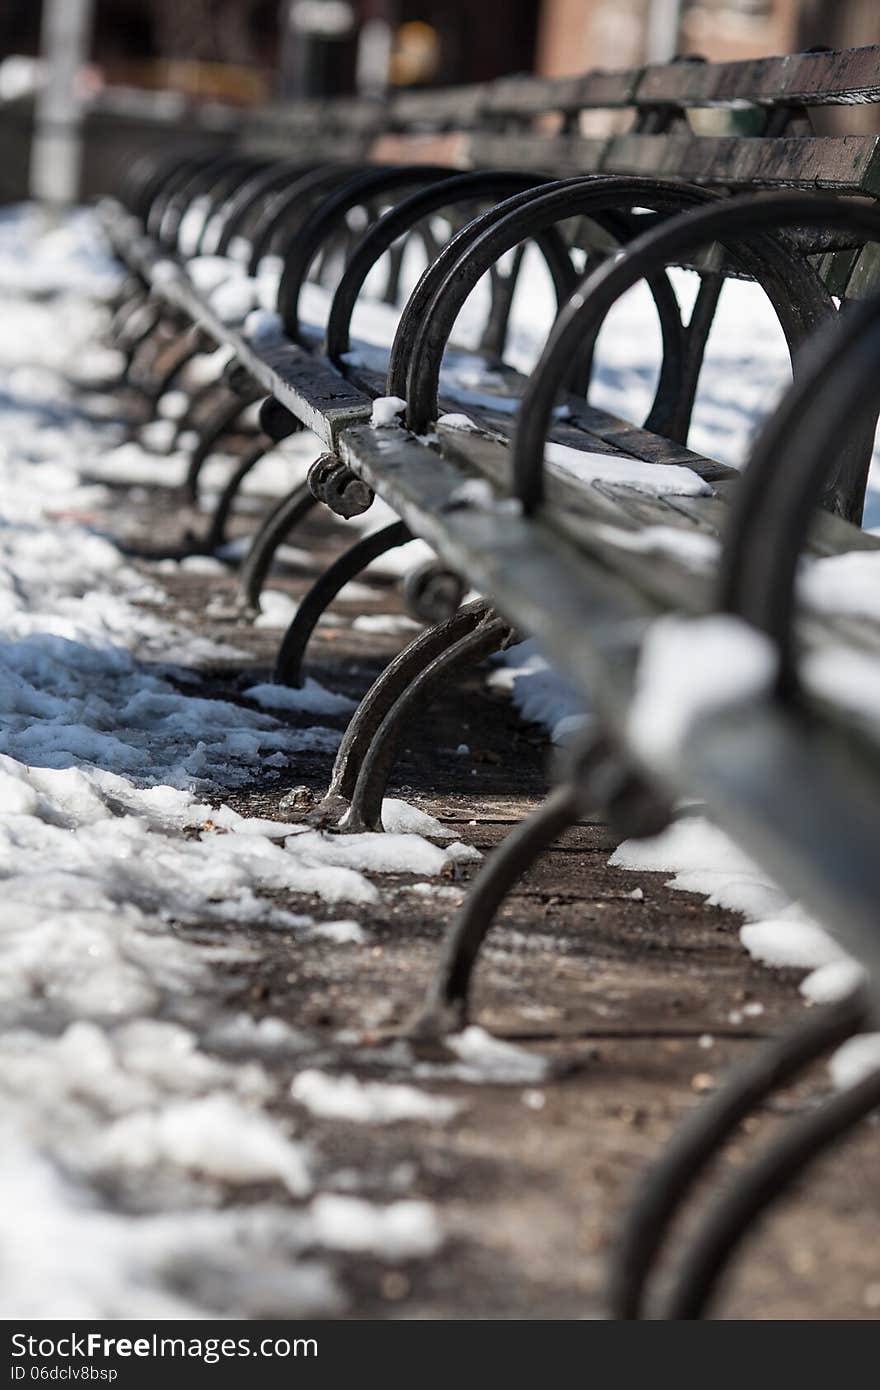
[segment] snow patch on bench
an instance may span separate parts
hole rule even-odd
[[[679,465],[649,463],[629,457],[584,451],[555,442],[545,443],[544,458],[551,471],[584,483],[600,482],[607,485],[625,487],[656,498],[671,495],[688,496],[713,495],[711,485],[689,468]]]
[[[405,412],[407,405],[405,400],[397,396],[376,397],[373,402],[370,422],[372,427],[376,429],[386,428],[400,423],[399,417]]]
[[[652,623],[642,648],[628,723],[629,737],[633,747],[649,765],[667,769],[676,762],[693,723],[702,716],[739,703],[756,700],[769,691],[778,668],[776,651],[769,639],[739,619],[721,614],[697,619],[668,615]]]

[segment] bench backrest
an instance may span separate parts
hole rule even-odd
[[[243,147],[259,153],[285,158],[305,148],[318,159],[365,160],[377,137],[388,125],[386,104],[376,99],[352,97],[303,101],[283,104],[248,113],[243,119],[241,137]]]
[[[507,77],[485,84],[435,90],[398,92],[386,100],[363,97],[320,99],[280,104],[266,109],[237,113],[231,124],[242,146],[267,154],[291,155],[306,142],[317,158],[366,158],[384,139],[460,136],[457,164],[504,166],[569,174],[575,172],[650,173],[726,187],[815,187],[880,197],[880,135],[830,135],[813,133],[810,116],[820,109],[880,102],[880,50],[880,46],[725,63],[684,60],[614,72],[597,70],[571,78]]]
[[[353,162],[422,159],[465,167],[506,167],[563,175],[590,173],[653,175],[736,191],[771,188],[826,189],[845,195],[880,197],[880,135],[815,133],[813,116],[821,110],[880,102],[880,50],[880,46],[726,63],[686,60],[614,72],[594,71],[576,77],[549,79],[518,75],[468,87],[396,93],[386,100],[353,97],[290,103],[236,116],[236,139],[243,148],[267,155],[293,156],[305,149],[318,161]],[[818,255],[821,272],[835,295],[859,296],[878,286],[880,262],[875,247],[827,250],[828,241],[806,245]],[[590,231],[581,238],[588,247]]]
[[[829,190],[846,195],[880,197],[880,135],[815,133],[813,116],[822,109],[880,102],[880,45],[864,48],[725,63],[686,60],[617,72],[598,71],[566,79],[504,78],[479,88],[397,96],[389,103],[388,128],[402,133],[461,132],[458,163],[476,166],[513,167],[560,174],[597,173],[652,175],[732,190],[779,188]],[[879,266],[872,247],[861,255],[835,251],[822,258],[821,271],[836,294],[861,295],[877,284]]]

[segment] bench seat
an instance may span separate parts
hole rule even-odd
[[[288,342],[252,343],[241,328],[225,323],[189,279],[184,263],[176,263],[133,229],[120,209],[105,209],[105,225],[130,262],[168,305],[181,311],[219,343],[226,343],[254,379],[339,455],[446,563],[463,573],[524,631],[537,633],[569,680],[591,699],[611,651],[617,652],[623,681],[611,704],[623,709],[646,625],[669,607],[685,612],[707,612],[711,605],[710,566],[686,563],[689,552],[636,547],[626,542],[651,527],[718,539],[736,471],[570,396],[567,417],[554,426],[549,442],[583,455],[586,480],[573,474],[576,456],[560,471],[549,458],[547,501],[540,520],[524,520],[505,499],[509,469],[507,445],[515,401],[526,379],[511,369],[495,369],[478,402],[441,394],[442,412],[431,441],[420,440],[395,423],[375,429],[370,422],[376,398],[382,395],[381,348],[351,354],[355,364],[344,374],[317,353]],[[809,546],[813,557],[880,549],[880,539],[828,513],[818,515]],[[672,489],[657,496],[631,482],[628,463],[688,469],[705,487],[679,495]],[[844,615],[805,620],[805,634],[820,644],[834,634],[872,651],[880,649],[880,631]],[[604,592],[609,601],[609,650],[585,651],[595,639],[597,608],[584,609],[584,595],[598,605]],[[495,411],[488,402],[501,383],[506,388]],[[590,478],[593,455],[599,455],[599,478]],[[614,458],[620,458],[621,481],[614,481]],[[572,643],[574,631],[583,631],[583,642]]]

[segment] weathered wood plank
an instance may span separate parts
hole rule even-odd
[[[467,162],[477,167],[514,167],[529,171],[564,175],[601,172],[607,142],[607,138],[562,134],[550,135],[527,132],[491,132],[479,131],[470,137],[467,147]]]
[[[566,395],[562,401],[568,413],[553,424],[549,437],[552,441],[595,452],[621,455],[654,463],[679,464],[688,467],[710,482],[734,476],[736,470],[592,405],[573,395]],[[495,367],[492,373],[503,380],[504,393],[498,393],[498,409],[491,407],[492,392],[489,386],[479,392],[479,404],[442,386],[439,401],[441,414],[464,413],[479,426],[503,439],[509,439],[515,424],[516,414],[510,403],[522,395],[528,383],[528,378],[511,367]],[[361,365],[349,368],[349,377],[358,387],[374,397],[383,394],[385,387],[384,375]]]
[[[678,178],[715,185],[805,187],[844,192],[880,193],[880,136],[817,137],[813,138],[716,137],[671,133],[667,135],[628,134],[611,138],[607,143],[602,165],[604,172],[624,172]]]
[[[103,218],[115,244],[124,239],[128,263],[140,273],[166,305],[182,310],[216,342],[230,345],[237,359],[262,386],[331,448],[340,429],[355,420],[369,419],[372,409],[372,399],[349,382],[324,359],[317,358],[299,346],[286,342],[256,348],[238,328],[224,323],[194,287],[182,267],[145,237],[132,234],[138,225],[107,208]]]
[[[880,101],[880,45],[812,55],[805,53],[727,63],[677,63],[646,67],[634,93],[636,105],[674,104],[682,107],[762,105],[817,105],[854,104]]]
[[[285,159],[303,157],[338,161],[364,159],[375,136],[388,125],[385,103],[376,99],[340,97],[332,100],[305,100],[275,105],[246,113],[241,119],[241,145],[244,149]]]
[[[589,109],[621,109],[631,105],[641,77],[641,69],[613,71],[594,70],[580,76],[546,79],[522,76],[499,79],[489,85],[483,108],[483,115],[495,119],[530,118],[549,112],[568,114]]]
[[[713,484],[718,480],[734,476],[735,469],[699,454],[685,446],[666,439],[603,410],[572,398],[570,402],[571,422],[603,440],[617,452],[651,463],[678,464],[688,467]]]
[[[861,759],[854,753],[851,729],[826,724],[820,730],[790,716],[780,703],[766,699],[738,705],[734,712],[708,714],[691,728],[681,750],[680,781],[704,796],[718,822],[810,912],[826,924],[843,945],[871,968],[875,985],[880,976],[880,932],[877,928],[877,903],[880,898],[880,857],[876,852],[875,828],[880,818],[880,786],[876,773],[875,752]]]
[[[708,611],[711,595],[706,576],[691,569],[676,556],[630,548],[625,539],[635,536],[645,525],[668,526],[672,520],[666,499],[650,497],[625,485],[584,483],[549,469],[546,475],[546,501],[541,518],[551,529],[571,541],[581,552],[599,561],[609,574],[617,575],[658,605],[694,612]],[[509,495],[509,452],[498,442],[467,431],[445,429],[438,426],[444,457],[453,459],[496,484],[500,503]],[[631,497],[643,508],[640,522],[636,522],[627,504]]]
[[[628,133],[605,138],[528,133],[475,134],[468,144],[470,162],[485,166],[501,166],[513,160],[524,169],[568,175],[602,172],[679,179],[716,186],[795,187],[880,195],[880,136],[857,136],[800,138],[769,137],[703,136],[682,133],[656,134]]]
[[[399,92],[391,100],[387,109],[388,127],[394,131],[455,130],[468,129],[481,119],[488,89],[484,83],[472,85],[423,91]]]
[[[425,448],[400,429],[377,430],[357,425],[339,434],[339,453],[366,482],[381,489],[381,496],[450,564],[464,574],[523,632],[539,636],[543,647],[555,658],[568,648],[564,665],[579,686],[599,696],[614,720],[619,719],[645,628],[657,611],[646,599],[581,552],[544,521],[527,520],[510,509],[481,509],[462,500],[461,487],[471,473],[435,451],[427,460]]]
[[[624,719],[641,642],[649,622],[670,609],[697,614],[712,607],[712,574],[696,572],[681,555],[628,547],[624,539],[648,525],[700,524],[702,530],[716,533],[723,519],[725,483],[715,498],[652,498],[629,490],[586,487],[559,476],[548,476],[548,502],[539,519],[526,519],[501,502],[506,491],[507,463],[503,444],[474,434],[440,429],[444,451],[430,450],[400,428],[378,430],[357,425],[339,434],[338,449],[354,471],[372,486],[442,558],[460,571],[526,634],[534,635],[574,686],[602,703],[613,725]],[[877,625],[844,615],[808,613],[799,622],[799,634],[810,648],[848,637],[864,648],[878,650]],[[880,544],[839,519],[818,517],[811,553],[822,554]],[[462,486],[477,475],[492,479],[498,490],[498,503],[479,499]],[[811,735],[807,731],[802,754],[808,758]]]
[[[376,98],[338,97],[331,100],[299,100],[295,102],[280,103],[248,112],[243,119],[242,129],[246,137],[258,138],[268,133],[278,133],[290,136],[328,130],[337,132],[372,131],[384,125],[387,119],[386,105]]]

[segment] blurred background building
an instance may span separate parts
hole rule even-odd
[[[711,59],[733,59],[792,51],[819,44],[836,47],[880,42],[879,0],[95,0],[92,57],[96,80],[109,84],[176,90],[198,97],[251,105],[281,93],[289,95],[481,81],[515,70],[564,75],[594,67],[620,67],[669,58],[676,53],[699,53]],[[41,5],[33,0],[2,0],[0,7],[0,57],[38,55]]]
[[[835,48],[871,44],[880,41],[880,4],[875,0],[542,0],[536,65],[543,73],[568,74],[589,66],[629,66],[646,60],[663,61],[677,53],[701,55],[711,60],[730,60],[785,53],[819,45]]]
[[[389,89],[483,82],[508,73],[533,72],[553,76],[667,60],[677,54],[698,54],[717,61],[798,51],[813,46],[841,47],[880,43],[880,0],[41,0],[0,0],[0,202],[23,196],[28,184],[29,153],[35,108],[47,149],[65,121],[77,125],[76,109],[112,111],[115,124],[102,124],[100,144],[86,133],[83,193],[106,190],[110,166],[150,134],[147,127],[157,119],[211,123],[218,139],[231,128],[236,110],[283,99],[360,92],[380,96]],[[54,15],[56,89],[68,88],[61,107],[53,109],[41,49],[53,24],[42,24]],[[837,129],[876,130],[877,107],[848,108],[831,118]],[[82,62],[57,35],[78,25],[83,33]]]

